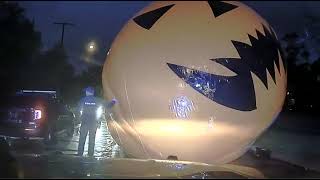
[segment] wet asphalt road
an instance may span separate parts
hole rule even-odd
[[[305,167],[320,172],[320,133],[309,133],[305,128],[303,132],[297,131],[298,127],[302,121],[306,125],[306,120],[292,114],[283,114],[279,116],[280,120],[274,124],[272,127],[259,137],[254,145],[272,150],[271,157]],[[63,155],[72,156],[76,155],[78,145],[79,135],[76,131],[71,139],[66,136],[67,135],[62,134],[58,137],[58,144],[50,146],[46,145],[40,140],[10,140],[11,148],[13,153],[16,157],[28,155],[26,156],[53,155]],[[108,130],[105,122],[104,121],[98,131],[97,129],[95,151],[94,155],[97,159],[114,158],[124,157],[120,152],[120,149],[111,136]],[[87,155],[88,140],[87,138],[84,155]],[[292,121],[292,123],[287,123],[289,126],[282,125],[284,121]],[[253,160],[239,160],[236,164],[242,161],[246,161],[252,164]],[[289,127],[295,124],[294,127]],[[313,119],[313,121],[318,119]]]
[[[319,115],[317,116],[304,114],[294,113],[286,112],[288,113],[281,113],[278,118],[276,122],[263,134],[256,140],[255,145],[261,147],[267,148],[272,150],[272,157],[279,159],[311,169],[315,170],[320,172],[320,119]]]
[[[79,138],[79,134],[77,130],[76,130],[72,138],[67,138],[66,134],[62,133],[58,135],[58,140],[57,144],[53,145],[47,145],[43,143],[42,139],[11,139],[9,140],[11,148],[13,154],[22,155],[49,155],[53,153],[68,155],[76,155],[78,146]],[[119,146],[115,142],[111,136],[109,132],[105,122],[102,122],[101,127],[97,130],[95,144],[95,149],[94,156],[98,158],[110,158],[119,156]],[[88,135],[85,146],[84,156],[88,155],[87,154],[88,146]]]

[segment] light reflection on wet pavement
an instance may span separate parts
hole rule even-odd
[[[272,150],[272,156],[287,161],[320,171],[319,161],[320,157],[319,149],[320,145],[320,135],[311,135],[292,132],[285,130],[280,130],[272,127],[257,139],[255,145]],[[69,139],[63,136],[59,137],[57,145],[47,146],[45,145],[42,140],[11,140],[11,148],[14,154],[21,155],[48,155],[53,154],[76,155],[78,146],[79,135],[76,131],[73,137]],[[97,129],[95,145],[95,151],[94,156],[97,158],[112,158],[123,157],[118,146],[111,136],[105,121],[103,121],[100,128]],[[289,120],[294,121],[293,115],[284,114],[279,117],[285,120],[291,119]],[[87,155],[88,147],[88,135],[87,137],[84,155],[85,157]]]
[[[24,154],[32,155],[30,154],[39,155],[47,155],[53,153],[68,155],[76,155],[77,153],[78,144],[79,140],[79,136],[78,129],[76,129],[74,134],[71,139],[65,136],[65,134],[61,134],[58,136],[58,140],[57,144],[53,145],[45,145],[41,139],[33,139],[29,140],[17,139],[10,140],[10,144],[12,149],[12,153],[21,155]],[[97,130],[95,144],[95,149],[94,156],[97,158],[110,158],[119,157],[119,147],[116,143],[111,136],[109,132],[105,121],[101,123],[101,127]],[[85,146],[84,156],[87,156],[88,148],[88,135]]]
[[[283,129],[279,129],[272,127],[258,138],[255,145],[273,150],[272,151],[271,157],[283,160],[294,164],[301,165],[307,168],[320,171],[319,161],[320,157],[319,149],[320,145],[320,135],[313,134],[313,135],[294,132]],[[85,157],[82,163],[82,158],[73,158],[77,153],[79,134],[75,133],[71,139],[62,135],[58,138],[58,142],[56,145],[48,146],[44,145],[43,140],[15,140],[11,141],[11,149],[18,159],[22,159],[26,168],[29,168],[31,163],[29,159],[41,159],[40,155],[50,155],[42,157],[42,159],[56,160],[62,159],[55,164],[49,166],[50,162],[46,160],[44,160],[44,165],[49,167],[48,173],[58,168],[59,172],[70,166],[73,162],[78,161],[80,170],[76,172],[82,172],[82,166],[87,166],[86,159]],[[103,159],[117,158],[121,157],[120,149],[111,136],[108,130],[105,122],[103,122],[100,129],[97,130],[94,156],[96,157],[96,160]],[[244,155],[242,159],[238,160],[235,163],[243,164],[243,162],[247,162],[254,167],[258,166],[256,161],[249,158],[251,156]],[[294,120],[293,115],[284,114],[279,118],[286,120],[290,119],[292,121]],[[84,154],[86,157],[88,145],[88,136],[87,138]],[[104,163],[106,161],[100,161],[93,167],[98,168],[100,163]],[[263,164],[267,164],[270,163],[265,160],[260,166],[265,167]],[[35,177],[31,175],[25,177]],[[58,156],[60,155],[67,155],[65,156]],[[269,172],[273,175],[272,171]],[[40,173],[43,170],[39,170]]]

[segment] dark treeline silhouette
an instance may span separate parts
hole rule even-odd
[[[0,4],[0,37],[1,41],[0,46],[0,77],[1,83],[0,94],[5,95],[12,94],[21,89],[57,90],[62,99],[68,104],[74,104],[83,94],[83,88],[88,85],[93,86],[97,89],[98,94],[101,95],[101,77],[102,67],[95,65],[88,65],[88,70],[77,76],[75,76],[75,71],[72,65],[68,63],[68,55],[64,48],[57,44],[57,45],[45,51],[41,51],[41,33],[36,31],[34,27],[34,23],[25,17],[24,10],[17,3],[11,2],[6,2],[2,1]]]
[[[320,86],[320,58],[312,63],[311,64],[310,53],[306,47],[305,42],[300,40],[303,38],[296,33],[287,33],[283,39],[285,43],[284,50],[286,55],[286,59],[288,67],[288,95],[285,104],[288,108],[290,99],[294,99],[295,102],[292,108],[297,111],[310,112],[319,112]]]
[[[34,24],[27,19],[24,15],[24,9],[20,8],[17,3],[5,2],[1,1],[0,4],[0,37],[1,41],[0,46],[0,69],[1,91],[2,93],[6,93],[10,92],[19,87],[24,80],[24,73],[30,69],[27,69],[28,65],[40,50],[41,46],[41,33],[34,30]]]

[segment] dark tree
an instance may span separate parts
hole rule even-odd
[[[30,72],[27,80],[24,85],[24,88],[32,89],[53,90],[57,90],[62,99],[68,99],[66,92],[74,85],[74,69],[72,65],[68,61],[68,57],[66,52],[64,48],[57,44],[57,45],[50,49],[42,53],[32,62],[32,66],[30,68]],[[71,96],[72,98],[72,93]]]
[[[288,86],[287,86],[290,96],[294,98],[296,102],[296,106],[297,110],[307,112],[316,110],[320,106],[316,99],[319,99],[319,85],[318,76],[320,79],[319,72],[319,61],[315,61],[315,64],[310,64],[310,53],[306,46],[304,41],[301,41],[302,38],[296,33],[290,33],[285,35],[283,39],[285,43],[285,50],[286,58],[288,65]]]
[[[11,2],[5,2],[1,1],[0,4],[0,37],[1,41],[0,46],[0,78],[1,82],[5,82],[5,84],[1,85],[1,89],[2,93],[9,93],[18,89],[22,87],[23,79],[28,71],[28,67],[31,61],[34,57],[39,52],[41,45],[41,36],[40,32],[35,31],[33,23],[25,17],[24,13],[24,9],[20,7],[17,3]]]
[[[96,95],[101,97],[103,93],[102,92],[102,71],[103,67],[102,66],[94,65],[90,65],[87,70],[83,72],[79,75],[75,77],[74,78],[72,82],[72,86],[68,86],[70,87],[66,90],[67,96],[67,101],[73,104],[77,102],[83,95],[84,97],[84,88],[88,86],[91,86],[95,88],[96,94]]]

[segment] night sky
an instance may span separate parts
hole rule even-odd
[[[44,49],[50,48],[56,43],[60,41],[61,31],[61,27],[52,23],[54,22],[67,21],[77,25],[74,27],[67,27],[65,31],[65,46],[68,52],[70,58],[70,62],[75,66],[78,72],[87,66],[83,56],[87,43],[93,40],[97,42],[98,47],[98,51],[93,61],[101,64],[105,61],[106,54],[113,40],[124,24],[135,14],[141,9],[149,4],[149,1],[96,1],[71,1],[67,2],[61,1],[50,1],[44,2],[34,1],[19,2],[19,4],[26,9],[26,14],[31,20],[34,19],[36,28],[42,33],[42,40]],[[277,33],[278,37],[282,37],[285,33],[292,32],[297,32],[304,36],[305,26],[305,14],[309,13],[320,18],[320,2],[304,1],[284,1],[280,2],[272,1],[244,1],[244,3],[254,9],[271,24]],[[316,56],[314,53],[312,56]]]

